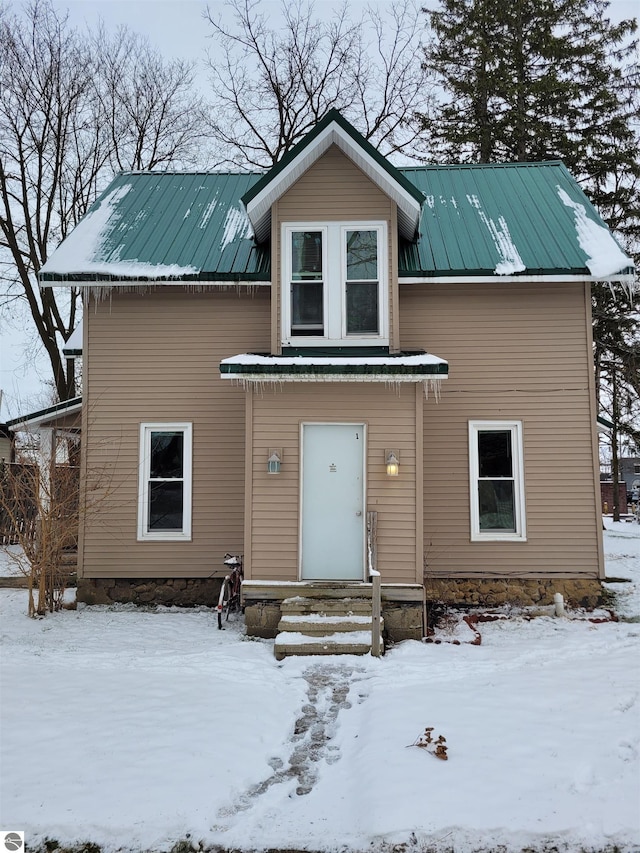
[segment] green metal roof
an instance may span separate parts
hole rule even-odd
[[[143,280],[220,281],[270,281],[270,255],[268,246],[257,246],[240,198],[261,175],[252,173],[208,173],[124,172],[116,177],[69,236],[52,255],[40,272],[40,281],[104,281],[127,279]]]
[[[423,352],[410,354],[355,356],[276,356],[268,354],[244,354],[227,358],[220,362],[220,372],[223,378],[242,378],[253,377],[255,381],[269,377],[275,377],[284,381],[299,378],[308,380],[312,377],[339,378],[369,377],[378,381],[381,377],[393,381],[423,381],[430,378],[443,379],[448,376],[448,362],[434,355]]]
[[[399,251],[399,277],[524,275],[606,275],[620,272],[626,259],[628,273],[633,262],[623,256],[600,216],[561,161],[539,163],[430,166],[403,169],[404,174],[423,192],[425,200],[421,215],[419,239],[412,243],[401,241]],[[612,258],[610,267],[621,261],[618,269],[605,270],[604,256],[607,252]],[[597,266],[603,260],[603,270]]]
[[[550,275],[610,275],[624,268],[593,271],[606,251],[616,256],[618,249],[600,216],[562,162],[554,161],[545,163],[492,164],[417,167],[401,170],[424,194],[419,240],[413,243],[401,241],[399,253],[399,276],[404,277],[490,275],[499,274]]]
[[[413,196],[422,198],[419,234],[415,241],[399,240],[399,278],[451,277],[565,275],[606,279],[632,273],[632,262],[624,255],[592,205],[561,162],[517,164],[433,166],[394,169],[402,184],[411,183]],[[131,172],[118,175],[66,240],[55,251],[40,272],[40,282],[185,281],[227,281],[270,282],[271,268],[269,242],[257,244],[242,199],[246,200],[281,168],[280,164],[266,174]],[[385,160],[376,152],[376,161]]]

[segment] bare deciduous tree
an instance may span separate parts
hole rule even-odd
[[[18,570],[27,580],[28,596],[28,614],[31,618],[61,609],[70,573],[70,564],[66,557],[67,552],[74,558],[78,532],[79,480],[77,467],[66,464],[55,466],[47,477],[36,463],[17,463],[9,465],[0,464],[0,515],[5,533],[9,532],[9,543],[19,545],[18,549],[8,549],[7,554]]]
[[[82,212],[95,190],[95,176],[101,164],[95,162],[95,148],[90,160],[84,150],[88,143],[82,132],[91,104],[90,59],[75,37],[65,37],[64,25],[47,6],[36,3],[30,8],[27,20],[21,21],[5,12],[0,22],[0,51],[4,58],[0,68],[0,84],[3,95],[0,101],[0,247],[3,251],[4,279],[17,285],[21,296],[27,301],[36,329],[50,360],[57,392],[62,400],[73,396],[73,381],[66,371],[55,335],[67,339],[76,322],[77,294],[72,292],[66,305],[59,305],[52,290],[39,294],[35,275],[47,256],[48,248],[63,237],[68,227]],[[85,160],[86,168],[79,169],[79,159]]]
[[[193,66],[181,60],[167,61],[141,36],[122,27],[111,37],[101,26],[93,40],[94,61],[96,66],[96,88],[103,118],[110,137],[104,142],[113,171],[152,169],[177,163],[184,167],[201,162],[205,112],[200,97],[195,95]]]
[[[82,35],[54,10],[49,0],[34,0],[19,14],[10,14],[8,6],[0,6],[0,203],[0,260],[5,304],[12,297],[26,301],[38,335],[48,355],[57,397],[62,401],[75,396],[73,373],[63,359],[60,349],[75,327],[80,309],[79,291],[38,290],[37,275],[51,250],[61,241],[86,211],[116,170],[152,168],[169,163],[193,161],[203,138],[203,110],[200,100],[191,93],[191,68],[184,63],[163,61],[144,40],[123,29],[111,40],[103,33]]]
[[[267,167],[280,160],[332,107],[340,110],[383,153],[419,154],[420,123],[416,115],[429,109],[431,95],[428,74],[419,61],[423,28],[417,7],[410,1],[390,4],[384,13],[369,9],[360,21],[351,21],[346,3],[328,19],[316,16],[313,4],[302,0],[281,3],[282,25],[261,13],[259,0],[228,0],[226,5],[233,13],[233,25],[225,25],[208,10],[206,16],[213,29],[214,46],[208,56],[217,115],[211,133],[220,150],[221,161],[233,167]]]

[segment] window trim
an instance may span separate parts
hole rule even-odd
[[[523,433],[522,421],[473,420],[468,422],[469,436],[470,509],[471,541],[498,541],[527,542],[526,525],[524,472]],[[478,493],[479,472],[478,435],[484,431],[502,431],[511,433],[514,493],[515,531],[502,531],[496,530],[484,531],[480,529]]]
[[[377,346],[387,346],[389,342],[388,302],[389,296],[388,253],[388,230],[386,220],[361,221],[337,220],[325,221],[283,222],[281,226],[281,274],[280,278],[281,342],[283,346],[361,346],[369,344]],[[378,236],[378,294],[379,334],[346,334],[346,233],[355,230],[377,231]],[[323,235],[323,290],[324,331],[323,335],[291,335],[291,299],[292,267],[291,233],[302,231],[320,231]]]
[[[138,517],[137,532],[137,541],[191,541],[192,537],[192,438],[193,426],[191,422],[144,422],[140,424],[139,437]],[[151,432],[183,432],[183,526],[181,531],[150,531],[147,526],[149,504],[148,497],[148,482],[150,478],[151,440]]]

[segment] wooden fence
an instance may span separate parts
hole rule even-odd
[[[37,531],[39,508],[40,473],[37,465],[20,463],[0,463],[0,545],[12,545],[28,539],[35,538]],[[70,532],[65,536],[64,549],[73,549],[77,544],[77,525],[79,478],[79,470],[78,466],[59,465],[52,468],[51,487],[51,517],[61,522],[61,529],[66,529]]]

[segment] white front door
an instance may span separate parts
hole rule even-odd
[[[301,579],[332,580],[364,580],[365,536],[364,489],[365,428],[363,424],[304,424],[302,428],[302,498],[301,521]]]

